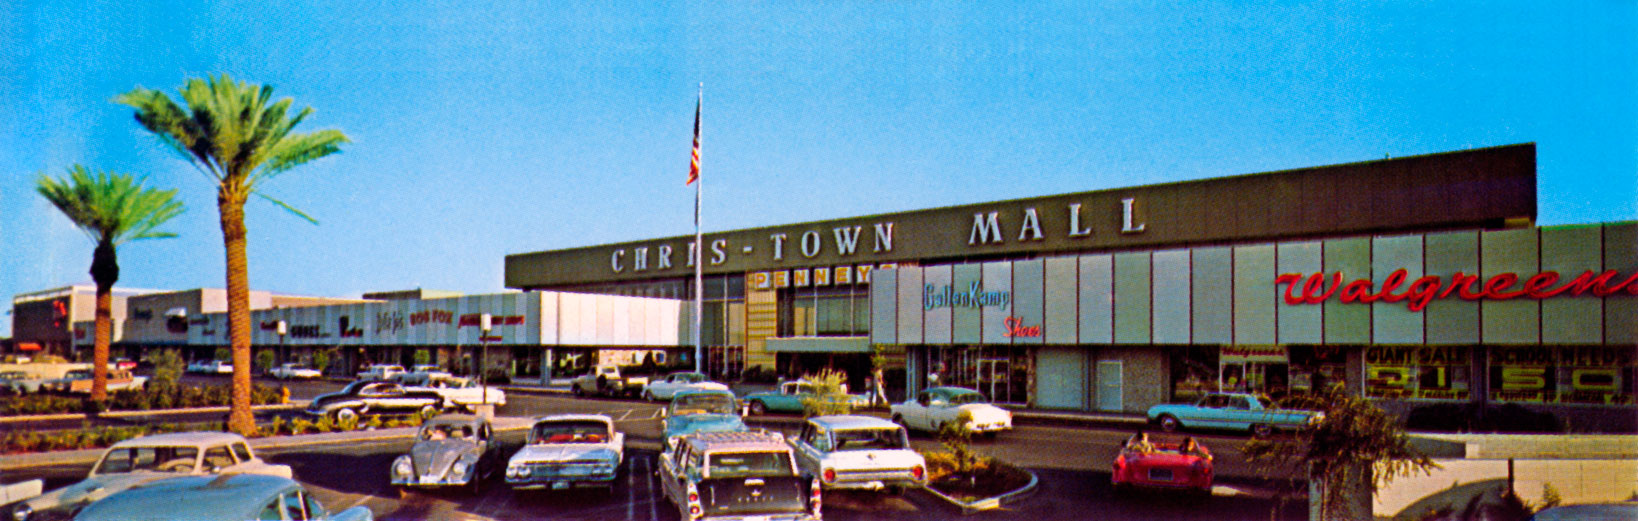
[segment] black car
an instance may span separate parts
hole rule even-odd
[[[430,418],[452,405],[441,395],[431,389],[408,389],[397,383],[384,381],[355,381],[337,392],[321,395],[313,399],[306,410],[309,415],[327,416],[337,421],[357,420],[361,415],[419,414],[424,418]]]

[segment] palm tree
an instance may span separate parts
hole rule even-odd
[[[93,384],[91,400],[102,403],[107,397],[108,362],[112,332],[112,287],[119,277],[116,248],[127,241],[175,237],[175,234],[156,231],[159,226],[183,212],[183,203],[173,199],[177,191],[142,187],[142,180],[129,175],[110,172],[94,173],[77,164],[68,169],[68,177],[57,179],[42,175],[38,178],[36,190],[90,237],[95,244],[90,273],[96,286],[93,362]]]
[[[182,155],[216,185],[220,221],[226,253],[226,277],[230,344],[234,368],[228,429],[246,435],[256,432],[250,404],[250,318],[244,204],[253,193],[315,224],[313,218],[257,190],[263,183],[304,163],[338,152],[347,139],[339,130],[328,129],[302,134],[290,131],[313,111],[307,107],[290,116],[291,98],[272,101],[272,87],[239,82],[224,74],[216,78],[189,78],[179,92],[188,109],[177,106],[165,93],[140,87],[116,97],[115,102],[134,107],[137,121]]]

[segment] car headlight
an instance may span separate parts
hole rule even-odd
[[[523,468],[519,466],[509,466],[506,471],[506,476],[510,478],[517,478],[523,476]]]
[[[400,457],[395,463],[393,467],[395,475],[402,476],[408,476],[412,474],[413,470],[412,463],[408,457]]]
[[[464,461],[456,461],[451,468],[451,472],[456,475],[464,475],[469,469],[469,464]]]

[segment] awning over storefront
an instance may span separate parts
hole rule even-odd
[[[870,348],[868,337],[805,337],[771,338],[767,339],[766,350],[770,352],[799,353],[870,353]]]

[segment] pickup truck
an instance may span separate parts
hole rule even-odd
[[[1268,398],[1254,394],[1213,392],[1206,394],[1193,404],[1164,404],[1151,407],[1147,412],[1147,418],[1168,433],[1187,428],[1209,428],[1248,431],[1259,437],[1271,435],[1275,429],[1294,430],[1308,428],[1324,419],[1324,412],[1276,408]]]
[[[648,384],[649,378],[645,376],[622,376],[619,366],[611,364],[596,365],[589,373],[575,378],[571,383],[571,393],[576,396],[582,396],[590,394],[599,395],[617,395],[638,396]]]

